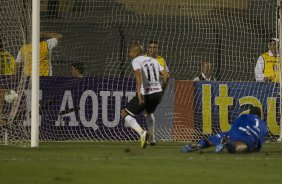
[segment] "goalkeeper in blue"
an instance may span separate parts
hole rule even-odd
[[[196,144],[189,144],[182,147],[181,151],[185,153],[199,150],[207,148],[215,145],[215,152],[217,153],[222,152],[225,148],[230,153],[237,153],[256,152],[260,151],[264,142],[265,142],[265,138],[268,132],[267,123],[261,119],[261,112],[260,108],[256,107],[251,107],[249,114],[244,114],[238,117],[233,123],[229,131],[220,133],[210,137],[206,139],[199,140]]]

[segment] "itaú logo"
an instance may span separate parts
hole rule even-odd
[[[60,99],[54,100],[57,106],[61,106],[60,107],[59,111],[51,108],[51,109],[46,108],[44,114],[49,114],[50,117],[47,119],[54,119],[54,115],[56,118],[54,126],[81,126],[93,128],[95,131],[99,128],[97,124],[97,120],[101,120],[104,126],[111,128],[117,126],[120,120],[121,100],[125,97],[129,102],[136,94],[136,92],[128,91],[101,91],[97,94],[91,90],[87,90],[83,92],[79,99],[74,99],[73,95],[71,90],[65,90],[63,97],[61,95]],[[30,91],[25,91],[26,97],[27,108],[26,119],[24,122],[24,126],[30,126]],[[114,118],[111,122],[108,117],[108,113],[109,107],[114,110]],[[40,89],[40,100],[44,95],[44,90],[43,93]],[[79,104],[75,105],[74,100],[79,102]],[[41,123],[41,115],[39,118]],[[45,113],[49,110],[50,112]]]
[[[267,103],[262,104],[260,100],[255,96],[245,96],[236,99],[228,94],[228,84],[219,84],[218,91],[218,96],[213,97],[212,92],[212,88],[210,84],[202,84],[202,113],[203,133],[208,134],[212,133],[212,121],[213,123],[212,114],[212,108],[214,108],[212,102],[213,100],[215,105],[218,109],[219,123],[220,129],[223,131],[227,131],[231,128],[228,120],[228,116],[229,108],[234,106],[234,104],[238,104],[240,106],[236,108],[239,108],[247,104],[259,107],[261,109],[267,108],[266,121],[269,129],[271,133],[275,135],[279,135],[280,127],[279,129],[279,124],[276,119],[277,111],[278,113],[277,104],[279,99],[275,97],[269,97],[265,96],[263,100]],[[245,111],[240,114],[249,113]],[[261,119],[264,119],[263,115]]]

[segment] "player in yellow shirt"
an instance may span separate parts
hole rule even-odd
[[[14,75],[15,73],[15,60],[12,54],[4,49],[3,41],[1,37],[0,38],[0,75]],[[2,113],[4,102],[4,96],[7,91],[7,84],[5,84],[9,81],[3,80],[1,81],[4,82],[5,82],[3,86],[1,83],[0,96],[0,116],[1,114],[0,121],[0,125],[5,123],[2,116],[3,115]]]
[[[45,37],[43,38],[49,37],[49,39],[40,42],[40,49],[39,70],[39,75],[42,76],[52,76],[52,70],[51,55],[52,49],[58,45],[58,40],[62,39],[62,35],[57,33],[42,33],[41,36]],[[22,68],[23,66],[24,74],[27,76],[31,76],[32,62],[32,47],[31,43],[22,46],[17,56],[16,62],[21,63],[23,63]]]
[[[255,75],[256,81],[261,82],[275,82],[279,83],[280,81],[280,71],[279,52],[279,40],[276,38],[271,38],[268,44],[269,51],[262,54],[258,59],[255,69]]]
[[[165,60],[162,56],[158,55],[158,49],[159,51],[158,45],[158,41],[150,40],[152,41],[149,41],[147,50],[147,54],[146,55],[153,58],[157,60],[162,67],[168,72],[169,72],[169,69],[168,68]]]
[[[14,75],[15,71],[15,60],[12,54],[9,52],[5,50],[4,49],[3,43],[1,37],[0,40],[0,75]]]

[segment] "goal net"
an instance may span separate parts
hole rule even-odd
[[[205,136],[228,130],[232,121],[252,105],[261,107],[270,131],[268,140],[277,140],[280,132],[280,87],[279,82],[256,82],[254,72],[257,60],[262,53],[267,52],[269,39],[278,37],[278,1],[255,0],[142,0],[41,0],[40,13],[40,32],[62,34],[62,39],[52,49],[48,48],[45,67],[48,72],[40,77],[40,141],[100,141],[113,140],[124,141],[139,140],[138,135],[130,129],[126,128],[120,117],[120,111],[135,94],[136,86],[130,60],[127,55],[129,45],[135,41],[144,45],[146,52],[149,41],[158,41],[159,55],[165,58],[171,77],[169,84],[161,103],[155,112],[156,122],[155,133],[158,141],[194,141]],[[31,85],[29,77],[26,73],[26,63],[16,59],[20,50],[24,53],[23,46],[31,42],[31,0],[8,0],[0,4],[1,52],[10,53],[10,59],[1,54],[0,108],[1,114],[0,136],[3,144],[13,144],[28,145],[30,137]],[[192,81],[201,74],[201,64],[205,61],[211,63],[213,76],[217,81]],[[5,100],[11,89],[18,93],[18,98],[9,103]],[[143,128],[147,128],[144,115],[140,114],[136,119]],[[9,64],[14,62],[15,70],[10,74],[7,69],[13,68]],[[51,39],[45,35],[41,41]]]

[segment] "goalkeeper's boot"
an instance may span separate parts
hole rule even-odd
[[[146,148],[148,139],[149,137],[149,135],[147,131],[143,131],[143,132],[140,139],[141,143],[141,148]]]
[[[182,147],[181,148],[181,152],[186,153],[200,150],[201,148],[202,150],[202,146],[198,144],[189,144],[187,145],[186,145]]]
[[[216,153],[218,153],[222,152],[225,147],[225,145],[229,143],[229,137],[228,136],[224,136],[221,140],[221,143],[218,145],[216,145],[215,150]]]

